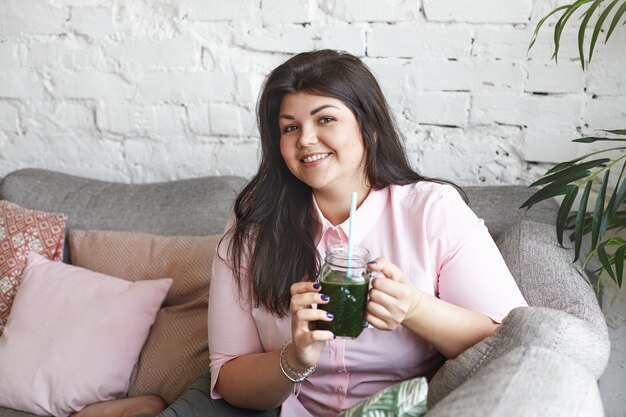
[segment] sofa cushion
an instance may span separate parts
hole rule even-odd
[[[67,216],[60,213],[51,213],[27,209],[6,201],[0,201],[0,336],[3,332],[3,328],[6,324],[14,297],[19,286],[28,255],[31,251],[40,254],[51,260],[58,260],[62,258],[63,246]]]
[[[70,230],[69,237],[73,264],[131,281],[155,279],[161,277],[173,278],[173,284],[158,314],[141,354],[137,369],[131,380],[129,396],[150,394],[160,395],[169,405],[176,400],[209,365],[207,324],[208,300],[214,252],[220,237],[216,235],[204,236],[172,236],[168,237],[131,232]]]
[[[429,410],[426,416],[431,417],[457,416],[472,417],[513,417],[536,416],[567,417],[600,417],[604,416],[602,402],[596,380],[585,367],[576,363],[569,357],[545,348],[532,346],[523,346],[515,348],[483,368],[469,381],[465,383]]]
[[[0,386],[0,405],[39,414],[66,416],[78,411],[88,404],[127,396],[129,378],[159,308],[173,280],[168,279],[134,283],[58,262],[50,261],[35,253],[31,253],[23,275],[23,281],[15,299],[12,312],[0,342],[0,374],[3,382]]]

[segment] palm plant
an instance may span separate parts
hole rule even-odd
[[[564,196],[560,205],[556,222],[557,237],[559,244],[563,245],[564,230],[573,229],[570,237],[574,242],[574,261],[579,260],[583,235],[591,233],[591,247],[584,261],[584,267],[594,256],[600,262],[600,266],[596,272],[598,277],[597,286],[598,292],[602,276],[606,273],[621,287],[624,274],[624,261],[626,257],[626,241],[615,233],[607,234],[611,230],[618,232],[626,227],[626,161],[625,146],[612,146],[556,165],[529,187],[544,186],[519,207],[528,209],[540,201],[558,196]],[[583,70],[587,69],[587,64],[592,58],[594,49],[602,31],[606,29],[605,44],[626,13],[626,0],[577,0],[571,4],[557,7],[539,21],[536,27],[528,49],[531,49],[543,24],[553,15],[562,13],[554,27],[554,53],[553,58],[558,64],[558,55],[561,36],[567,23],[574,13],[584,6],[588,8],[582,13],[578,36],[578,49],[580,61]],[[602,130],[602,135],[583,137],[572,141],[581,143],[606,142],[626,142],[626,129]],[[593,26],[588,55],[585,54],[585,39],[587,28]],[[594,183],[600,188],[594,202],[590,195]],[[577,209],[571,210],[581,189],[582,190]],[[590,24],[592,16],[601,11],[594,24]],[[619,173],[617,180],[611,174],[612,170]],[[626,25],[626,20],[620,24]],[[608,22],[608,29],[604,26]]]

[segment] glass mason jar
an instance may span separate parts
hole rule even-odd
[[[316,328],[322,330],[330,330],[337,336],[344,336],[356,338],[366,326],[365,315],[370,277],[370,272],[367,267],[369,259],[369,251],[364,247],[353,245],[351,258],[348,260],[348,246],[344,244],[331,245],[327,250],[324,263],[318,280],[321,285],[321,293],[329,296],[329,303],[317,307],[335,315],[331,322],[317,321]]]

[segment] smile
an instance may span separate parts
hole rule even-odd
[[[309,156],[301,160],[305,163],[309,163],[314,162],[319,160],[324,159],[331,155],[331,153],[319,153],[321,154],[317,154],[310,156]]]

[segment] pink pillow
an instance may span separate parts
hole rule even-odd
[[[125,397],[129,387],[129,379],[156,315],[172,283],[171,279],[131,282],[59,262],[50,261],[35,253],[30,253],[21,284],[14,301],[12,311],[0,342],[0,406],[21,410],[36,414],[51,414],[57,416],[67,416],[82,409],[85,405],[101,401]]]
[[[62,256],[63,246],[67,216],[59,213],[50,213],[27,209],[6,201],[0,201],[0,336],[8,318],[12,303],[21,280],[22,272],[26,264],[27,257],[30,252],[36,252],[52,260],[60,260]]]

